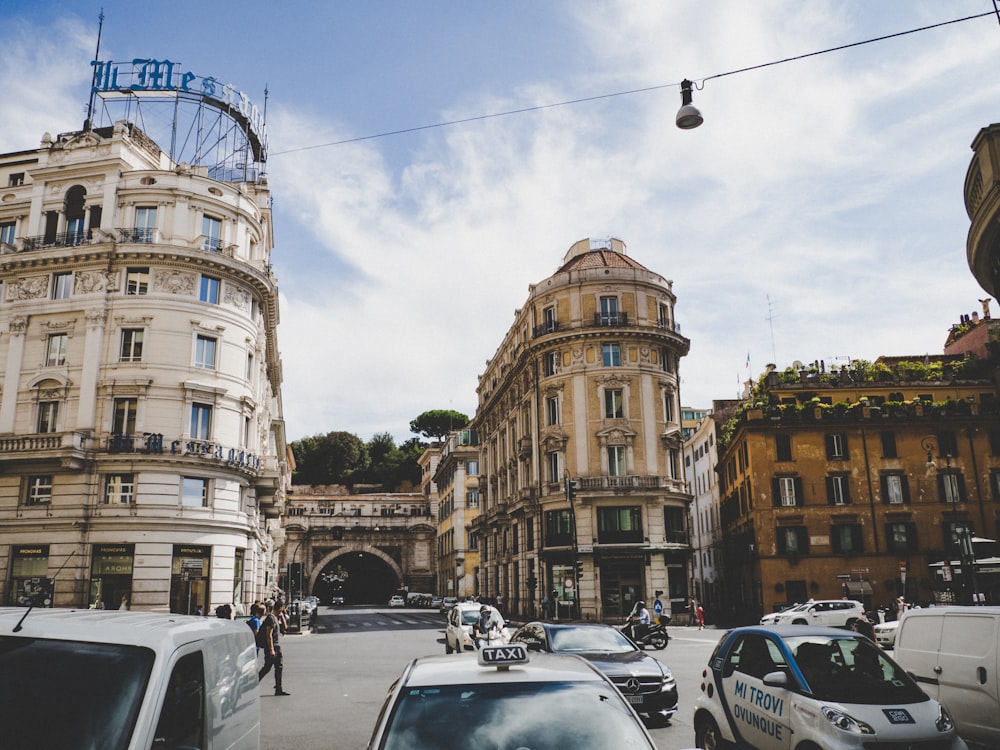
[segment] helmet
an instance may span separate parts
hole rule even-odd
[[[645,608],[646,604],[643,600],[639,600],[636,604],[637,608]]]
[[[491,608],[487,605],[482,605],[480,608],[480,613],[482,614],[489,613],[490,609]]]

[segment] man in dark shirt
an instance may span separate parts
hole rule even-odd
[[[282,606],[280,602],[276,604],[271,601],[267,602],[267,615],[261,620],[260,631],[259,629],[261,647],[264,651],[264,666],[259,670],[258,677],[260,682],[273,668],[275,679],[275,696],[285,696],[290,695],[282,688],[283,661],[280,643],[280,629],[279,625]]]

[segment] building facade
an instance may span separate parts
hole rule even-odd
[[[273,591],[289,467],[281,407],[281,364],[277,347],[278,293],[269,258],[273,243],[267,179],[227,183],[209,177],[207,168],[174,163],[143,131],[124,120],[112,126],[44,137],[39,148],[0,156],[0,472],[0,598],[6,604],[147,609],[191,613],[225,603],[244,605]]]
[[[439,462],[433,478],[438,489],[437,544],[439,593],[444,596],[468,597],[479,593],[479,565],[478,536],[470,531],[475,524],[480,512],[481,504],[479,484],[479,443],[475,431],[466,429],[455,432],[441,444]]]
[[[478,382],[478,409],[471,425],[480,438],[480,512],[471,529],[478,536],[481,595],[502,597],[507,610],[525,616],[537,615],[544,601],[552,615],[619,620],[639,597],[652,601],[661,590],[674,609],[686,603],[690,548],[686,521],[690,496],[683,472],[678,366],[689,347],[674,317],[673,283],[630,258],[621,240],[593,241],[584,239],[572,245],[555,274],[529,287],[529,296]]]
[[[1000,414],[988,359],[945,354],[933,357],[883,358],[874,363],[860,362],[829,372],[820,366],[769,370],[724,430],[718,465],[726,570],[724,619],[746,623],[789,603],[846,596],[862,600],[869,608],[888,605],[899,595],[914,603],[971,601],[970,565],[960,570],[962,542],[1000,532]]]

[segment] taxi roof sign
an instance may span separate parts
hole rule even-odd
[[[478,663],[482,666],[492,666],[502,670],[508,669],[512,665],[529,663],[527,648],[521,642],[503,645],[484,645],[478,651]]]

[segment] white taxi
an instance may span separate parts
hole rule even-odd
[[[564,654],[531,653],[520,643],[481,647],[475,659],[470,653],[459,657],[431,656],[414,659],[389,689],[368,745],[368,750],[468,750],[472,748],[570,748],[580,750],[591,748],[626,748],[630,750],[655,750],[655,745],[638,716],[607,677],[580,656]]]
[[[738,628],[724,634],[704,671],[694,717],[696,746],[710,750],[723,747],[752,748],[759,750],[863,750],[867,748],[915,748],[939,750],[967,750],[947,710],[924,693],[906,672],[865,636],[835,628],[779,625]]]
[[[486,607],[490,610],[491,636],[491,645],[506,644],[511,636],[504,619],[498,610],[492,606],[471,602],[463,602],[456,605],[448,611],[445,632],[445,650],[447,654],[473,649],[475,644],[472,638],[472,627],[480,618],[482,607]]]

